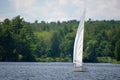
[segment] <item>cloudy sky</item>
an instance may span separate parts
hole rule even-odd
[[[71,20],[73,19],[80,20],[80,18],[85,7],[86,9],[86,19],[87,21],[90,17],[93,20],[109,20],[113,19],[116,20],[120,20],[120,0],[0,0],[0,21],[2,21],[6,18],[12,19],[14,17],[18,15],[21,15],[27,21],[34,22],[35,20],[42,21],[49,21],[47,22],[54,21],[62,21]]]

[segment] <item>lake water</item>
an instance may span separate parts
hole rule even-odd
[[[74,67],[73,63],[57,62],[44,63],[38,62],[0,62],[0,80],[120,80],[120,64],[101,63],[86,63],[85,62],[84,67],[87,68],[87,72],[74,72]]]

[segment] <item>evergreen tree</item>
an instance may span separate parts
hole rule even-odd
[[[120,41],[119,39],[116,43],[115,48],[114,55],[115,53],[115,57],[119,62],[120,60]]]

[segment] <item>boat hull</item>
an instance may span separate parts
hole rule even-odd
[[[75,67],[74,71],[77,72],[87,72],[87,68],[81,67]]]

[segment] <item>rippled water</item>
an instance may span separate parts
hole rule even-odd
[[[85,63],[84,66],[85,67],[87,68],[87,72],[74,72],[74,67],[72,63],[56,62],[58,63],[54,62],[47,63],[31,62],[0,62],[0,80],[120,80],[120,64],[98,63]]]

